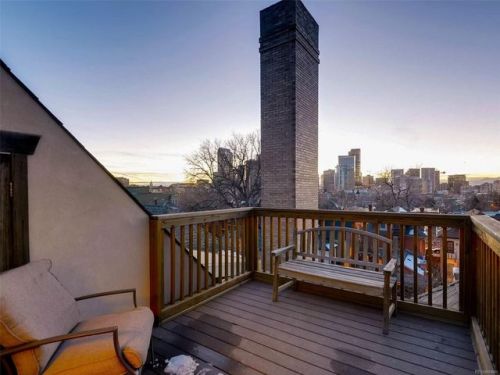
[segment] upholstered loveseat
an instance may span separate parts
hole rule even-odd
[[[154,320],[152,312],[146,307],[138,307],[124,312],[101,315],[82,321],[77,304],[78,300],[122,293],[132,292],[135,306],[135,289],[108,292],[73,298],[50,271],[52,263],[48,260],[40,260],[0,274],[0,344],[3,348],[0,352],[0,358],[11,357],[19,375],[50,374],[117,374],[135,373],[142,367],[146,360]]]

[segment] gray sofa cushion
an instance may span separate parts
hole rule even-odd
[[[39,260],[0,274],[0,344],[7,348],[31,341],[66,334],[74,328],[80,320],[80,315],[75,300],[50,271],[51,267],[51,260]],[[32,351],[27,351],[14,355],[13,359],[19,374],[37,374],[44,368],[60,343],[49,344]]]

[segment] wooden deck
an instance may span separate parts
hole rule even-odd
[[[251,281],[224,294],[156,328],[153,333],[154,349],[161,361],[179,354],[191,354],[200,364],[197,374],[309,374],[313,375],[332,374],[454,374],[472,374],[477,367],[476,359],[468,329],[456,326],[402,314],[392,318],[388,337],[382,334],[382,311],[289,290],[280,294],[280,302],[271,303],[271,286],[257,281]],[[144,374],[154,374],[153,370],[145,369]],[[163,373],[160,368],[155,373]]]

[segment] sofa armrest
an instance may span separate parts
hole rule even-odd
[[[22,351],[34,349],[41,346],[52,343],[66,341],[68,340],[109,333],[113,333],[113,336],[117,335],[118,327],[114,326],[115,327],[108,327],[97,329],[85,331],[70,333],[68,334],[55,336],[22,344],[9,348],[2,349],[0,352],[0,358],[9,355],[15,354]]]
[[[118,329],[117,325],[112,327],[108,327],[84,331],[78,332],[73,332],[68,334],[55,336],[22,344],[14,347],[3,349],[0,352],[0,359],[3,357],[12,355],[27,350],[31,350],[47,344],[58,342],[63,342],[69,340],[99,335],[112,333],[112,337],[116,356],[126,370],[128,374],[135,374],[135,370],[125,359],[121,350],[118,338]]]
[[[136,290],[137,289],[134,288],[130,289],[124,289],[104,292],[91,294],[78,297],[75,298],[76,302],[77,301],[94,298],[105,296],[121,294],[128,293],[132,293],[133,297],[134,308],[135,307],[137,307],[136,296]]]

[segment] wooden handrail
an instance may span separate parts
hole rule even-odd
[[[324,209],[313,210],[309,209],[286,209],[264,208],[253,208],[251,214],[259,216],[268,216],[279,217],[317,219],[322,220],[334,217],[343,220],[377,222],[383,223],[388,222],[395,224],[414,225],[428,225],[430,222],[432,225],[456,227],[465,225],[469,221],[469,216],[464,214],[444,214],[422,213],[396,213],[367,211],[322,210]]]
[[[310,228],[303,230],[299,231],[298,234],[313,232],[332,231],[338,231],[352,233],[357,234],[375,239],[392,245],[392,241],[387,238],[377,234],[357,229],[353,228],[346,227],[328,226],[325,227],[318,227]]]
[[[500,249],[500,223],[484,214],[480,216],[471,216],[473,236],[472,249],[472,259],[475,266],[473,278],[474,283],[473,296],[474,307],[473,312],[475,319],[472,326],[473,336],[478,353],[479,363],[482,370],[489,370],[493,368],[493,362],[500,366]]]
[[[248,207],[243,208],[225,209],[218,210],[204,211],[178,213],[174,214],[156,215],[153,218],[160,221],[163,225],[180,225],[204,223],[222,220],[245,217],[253,212],[254,208]]]
[[[487,244],[499,257],[500,255],[500,222],[486,215],[476,215],[470,217],[473,224],[473,229],[474,233],[478,235],[481,240]]]

